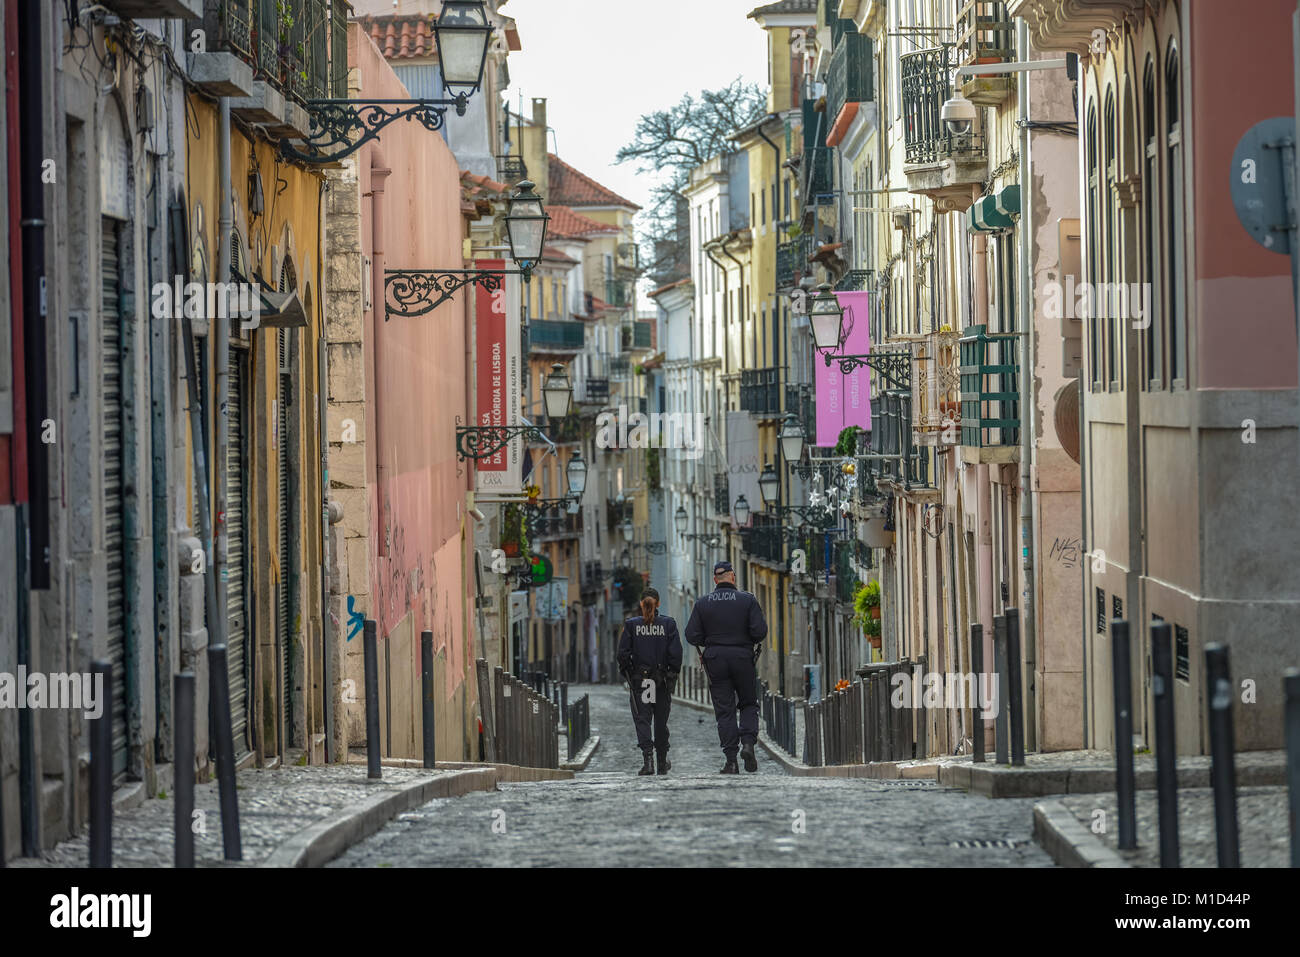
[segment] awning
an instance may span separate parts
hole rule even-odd
[[[983,197],[972,204],[968,212],[969,224],[972,231],[983,232],[992,232],[1008,229],[1015,223],[1011,215],[1020,213],[1020,185],[1012,184],[993,194]]]

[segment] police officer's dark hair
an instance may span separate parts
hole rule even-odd
[[[651,587],[644,590],[640,599],[640,604],[643,619],[647,622],[653,622],[656,616],[656,606],[660,600],[660,596],[656,589]]]

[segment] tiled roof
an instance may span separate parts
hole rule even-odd
[[[508,194],[509,187],[486,176],[477,175],[467,170],[460,170],[462,212],[472,218],[492,213],[491,202]]]
[[[543,250],[542,260],[549,262],[553,262],[573,264],[577,264],[579,261],[555,248],[547,245]]]
[[[777,1],[755,9],[748,14],[749,18],[765,15],[806,13],[816,13],[819,0],[777,0]]]
[[[650,298],[655,298],[670,290],[692,282],[691,277],[686,277],[679,280],[663,285],[648,294]]]
[[[615,193],[563,161],[553,154],[549,154],[549,170],[548,199],[558,205],[579,207],[590,206],[625,206],[635,210],[642,209],[638,205]]]
[[[433,26],[436,16],[426,15],[395,14],[361,17],[357,19],[386,59],[437,57]]]
[[[617,227],[597,222],[576,212],[564,205],[545,205],[545,212],[551,217],[546,230],[549,236],[563,238],[579,238],[602,233],[620,233]]]

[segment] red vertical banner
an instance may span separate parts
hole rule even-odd
[[[500,289],[490,293],[475,285],[476,352],[475,384],[476,396],[475,425],[479,427],[500,427],[518,424],[521,381],[520,333],[517,308],[510,308],[517,300],[513,277],[507,276]],[[476,462],[476,489],[481,492],[519,492],[521,488],[522,440],[515,438],[498,450]],[[477,260],[474,267],[481,270],[504,270],[504,260]]]

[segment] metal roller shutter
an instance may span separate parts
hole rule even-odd
[[[288,332],[282,329],[278,331],[277,460],[279,519],[279,543],[280,583],[277,595],[277,637],[280,647],[284,724],[284,748],[290,747],[293,740],[292,726],[291,593],[292,571],[291,550],[294,546],[289,446],[289,418],[288,409],[291,393],[291,384],[288,373]]]
[[[128,761],[128,739],[126,685],[126,610],[123,523],[122,340],[122,316],[118,250],[118,221],[105,217],[102,221],[101,266],[101,385],[103,453],[103,501],[105,532],[106,583],[108,599],[106,627],[108,657],[113,667],[111,720],[112,724],[113,777],[125,775]]]
[[[245,546],[246,536],[244,430],[243,406],[244,394],[244,356],[241,350],[230,347],[227,403],[228,439],[226,462],[226,524],[227,540],[226,585],[228,666],[233,738],[236,757],[250,750],[247,731],[247,655],[248,630]]]

